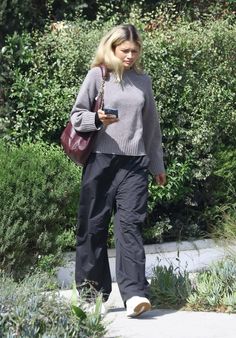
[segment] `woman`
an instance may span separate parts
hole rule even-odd
[[[93,283],[95,288],[103,293],[103,297],[106,301],[111,291],[111,279],[107,253],[107,241],[108,227],[113,210],[114,212],[114,230],[116,249],[116,276],[120,292],[129,317],[134,317],[150,309],[151,305],[148,299],[148,283],[145,277],[145,256],[140,229],[145,219],[147,206],[148,188],[148,172],[154,175],[156,182],[161,185],[165,184],[166,178],[164,169],[160,127],[153,96],[150,77],[142,72],[139,64],[142,48],[141,39],[133,25],[128,24],[115,27],[102,39],[96,53],[92,66],[83,83],[71,113],[71,121],[75,129],[79,131],[87,131],[98,130],[93,150],[84,168],[80,196],[77,237],[76,266],[76,281],[78,289],[85,280]],[[98,94],[102,81],[100,65],[106,65],[108,72],[104,87],[104,109],[99,109],[96,115],[91,109],[94,99]],[[112,114],[106,114],[106,108],[114,109],[118,116]]]

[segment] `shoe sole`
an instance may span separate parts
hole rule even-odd
[[[151,310],[151,304],[146,302],[141,302],[143,303],[138,304],[134,309],[133,313],[128,315],[128,317],[134,318],[135,317],[139,316],[143,313],[147,311]]]

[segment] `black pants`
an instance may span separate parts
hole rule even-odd
[[[107,250],[107,245],[108,227],[113,209],[115,217],[115,225],[114,229],[116,248],[116,276],[121,295],[124,302],[131,297],[135,295],[140,296],[147,296],[148,290],[148,283],[145,277],[145,254],[140,229],[146,217],[148,186],[148,160],[146,156],[124,156],[108,154],[98,154],[92,153],[84,170],[80,194],[80,202],[78,218],[76,255],[76,284],[78,288],[85,281],[92,281],[96,289],[103,292],[104,299],[107,299],[111,291],[111,278]]]

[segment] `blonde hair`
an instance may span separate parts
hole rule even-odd
[[[142,70],[139,61],[141,56],[142,48],[142,42],[140,37],[136,29],[133,25],[129,24],[124,24],[115,27],[110,31],[102,38],[98,47],[94,58],[91,65],[91,68],[104,64],[107,68],[109,70],[115,73],[118,81],[122,80],[124,70],[124,66],[119,58],[115,56],[114,51],[116,47],[126,41],[131,41],[135,43],[139,46],[139,56],[134,65],[133,66],[136,72],[140,73]]]

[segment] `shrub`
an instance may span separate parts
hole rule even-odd
[[[52,21],[54,22],[67,19],[72,19],[79,15],[81,15],[83,11],[90,7],[94,0],[89,0],[85,1],[81,0],[71,0],[67,1],[59,0],[48,0],[50,1],[42,0],[39,1],[29,0],[22,1],[18,0],[3,0],[0,5],[0,47],[3,42],[6,35],[11,35],[15,32],[21,33],[25,31],[31,31],[37,29],[43,30],[46,23]]]
[[[147,0],[118,0],[114,1],[96,0],[52,0],[48,1],[44,0],[37,1],[31,0],[25,0],[24,2],[17,0],[3,0],[0,5],[0,46],[6,34],[11,34],[15,31],[21,32],[25,30],[30,31],[33,29],[43,29],[44,25],[49,21],[72,20],[79,16],[91,20],[96,19],[101,22],[108,21],[115,16],[121,21],[125,22],[129,17],[129,13],[132,12],[132,17],[137,13],[141,18],[141,22],[148,18],[153,14],[159,25],[168,24],[179,19],[182,15],[186,20],[204,20],[209,17],[214,18],[222,17],[235,10],[235,6],[234,1],[218,1],[214,0],[202,1],[198,1],[190,0],[186,2],[182,2],[178,0],[167,1],[161,0],[157,1]],[[150,28],[156,25],[155,21],[148,24]]]
[[[71,162],[68,161],[61,149],[57,146],[49,146],[43,143],[31,144],[24,144],[19,147],[9,147],[1,143],[0,146],[0,191],[1,195],[0,206],[0,235],[1,239],[0,248],[0,270],[4,270],[12,273],[17,277],[22,276],[28,269],[36,264],[39,255],[44,255],[52,253],[56,254],[60,246],[56,239],[58,234],[67,228],[71,228],[76,222],[76,214],[75,212],[79,196],[79,189],[80,169]]]
[[[76,306],[77,314],[75,314],[71,305],[63,299],[57,291],[46,292],[48,283],[50,278],[46,275],[35,275],[31,276],[27,276],[19,285],[10,278],[4,276],[0,276],[0,334],[1,337],[46,337],[79,337],[83,338],[92,337],[96,338],[103,337],[106,331],[104,326],[101,322],[101,316],[94,313],[90,315],[83,312]]]
[[[213,208],[213,212],[211,209],[210,213],[217,226],[214,226],[212,232],[212,236],[217,240],[225,240],[227,244],[227,242],[235,242],[236,238],[236,205],[235,203],[233,204],[224,204],[221,206],[217,206]]]
[[[209,194],[216,189],[212,178],[214,174],[215,166],[215,158],[224,146],[226,152],[233,147],[236,141],[235,136],[236,124],[233,101],[235,96],[234,91],[235,79],[232,75],[232,70],[235,66],[232,57],[233,53],[232,38],[235,41],[231,31],[235,31],[235,26],[228,25],[228,21],[207,22],[204,26],[194,23],[182,23],[171,30],[156,30],[150,33],[151,37],[147,35],[144,41],[144,63],[153,79],[153,86],[157,104],[161,113],[162,126],[168,177],[169,182],[165,189],[152,187],[155,191],[151,197],[151,201],[160,201],[158,211],[162,213],[163,209],[167,211],[173,230],[179,228],[183,237],[189,227],[194,228],[196,224],[199,229],[196,233],[209,230],[209,220],[203,212],[209,202]],[[158,213],[152,219],[157,220]]]
[[[211,190],[207,187],[207,194],[208,204],[204,212],[205,216],[209,221],[212,228],[212,234],[217,238],[228,240],[234,240],[236,237],[236,207],[235,203],[236,189],[236,153],[235,149],[226,149],[224,148],[216,154],[214,170],[211,179],[210,185],[218,188]]]
[[[19,143],[24,141],[41,140],[58,143],[60,135],[68,118],[77,93],[88,69],[91,58],[91,49],[95,48],[98,32],[88,31],[84,28],[73,24],[69,24],[65,28],[59,31],[47,31],[43,34],[38,32],[32,35],[25,33],[21,35],[16,34],[8,38],[6,46],[3,49],[1,55],[5,69],[2,79],[4,101],[2,106],[1,119],[1,124],[5,129],[5,135],[8,140]]]
[[[150,289],[150,296],[151,300],[155,306],[159,307],[168,308],[174,307],[176,308],[184,306],[191,291],[191,283],[189,277],[188,271],[181,271],[177,268],[175,268],[171,263],[169,267],[161,266],[156,266],[153,270],[153,276],[151,280]]]
[[[227,146],[233,145],[235,141],[235,120],[233,107],[235,79],[232,75],[233,59],[229,56],[233,54],[232,43],[233,37],[231,27],[225,22],[217,22],[210,26],[202,27],[196,24],[183,24],[171,32],[157,31],[153,33],[153,38],[145,38],[144,45],[144,63],[153,79],[153,86],[157,104],[161,113],[163,128],[163,134],[167,159],[170,164],[175,164],[176,168],[174,173],[185,165],[191,168],[191,180],[204,180],[211,173],[214,162],[211,157],[223,143]]]
[[[190,274],[186,270],[182,271],[171,263],[169,267],[162,266],[158,266],[154,268],[150,286],[150,295],[154,306],[166,308],[182,308],[187,310],[206,311],[236,312],[236,264],[235,257],[231,256],[219,262],[211,264],[206,271],[199,272],[190,278]]]
[[[219,187],[219,191],[218,189],[213,192],[213,196],[217,203],[226,202],[230,203],[235,201],[236,187],[236,150],[234,149],[227,148],[220,151],[216,154],[216,161],[214,171],[214,175],[217,180],[217,184]],[[236,128],[234,131],[236,132]]]
[[[45,23],[45,19],[47,15],[47,9],[45,5],[42,1],[36,2],[31,0],[27,0],[23,2],[18,0],[2,0],[0,6],[0,28],[1,32],[0,39],[0,46],[6,34],[11,34],[15,31],[21,32],[25,29],[31,30],[33,26],[38,27],[42,27]]]
[[[232,312],[236,312],[236,264],[235,259],[227,259],[212,265],[208,271],[203,272],[198,275],[195,281],[194,289],[192,293],[188,299],[188,306],[193,309],[198,310],[210,310]]]
[[[155,228],[158,221],[163,223],[166,230],[157,236],[160,240],[193,237],[208,232],[213,216],[205,211],[211,201],[210,194],[215,188],[213,179],[217,154],[224,148],[226,152],[234,147],[236,141],[235,136],[236,125],[234,112],[235,64],[233,56],[235,52],[235,25],[231,15],[222,15],[219,20],[213,20],[208,16],[203,20],[191,22],[182,18],[173,20],[167,25],[155,25],[162,12],[147,13],[144,18],[139,7],[133,6],[128,19],[139,26],[144,40],[144,49],[143,62],[146,72],[152,75],[154,93],[161,118],[165,156],[169,184],[163,189],[150,182],[149,189],[150,193],[148,225]],[[98,21],[89,24],[85,21],[69,22],[60,30],[41,33],[16,35],[9,37],[1,53],[3,71],[3,96],[4,106],[0,114],[0,129],[5,139],[17,143],[39,140],[58,143],[61,131],[67,119],[76,94],[88,68],[93,51],[104,31],[120,20],[119,15],[105,23]],[[151,231],[144,229],[144,236],[147,241]],[[172,13],[175,17],[174,12],[169,7],[164,14]],[[151,28],[147,25],[153,18],[154,22]],[[225,192],[222,186],[222,202]]]

